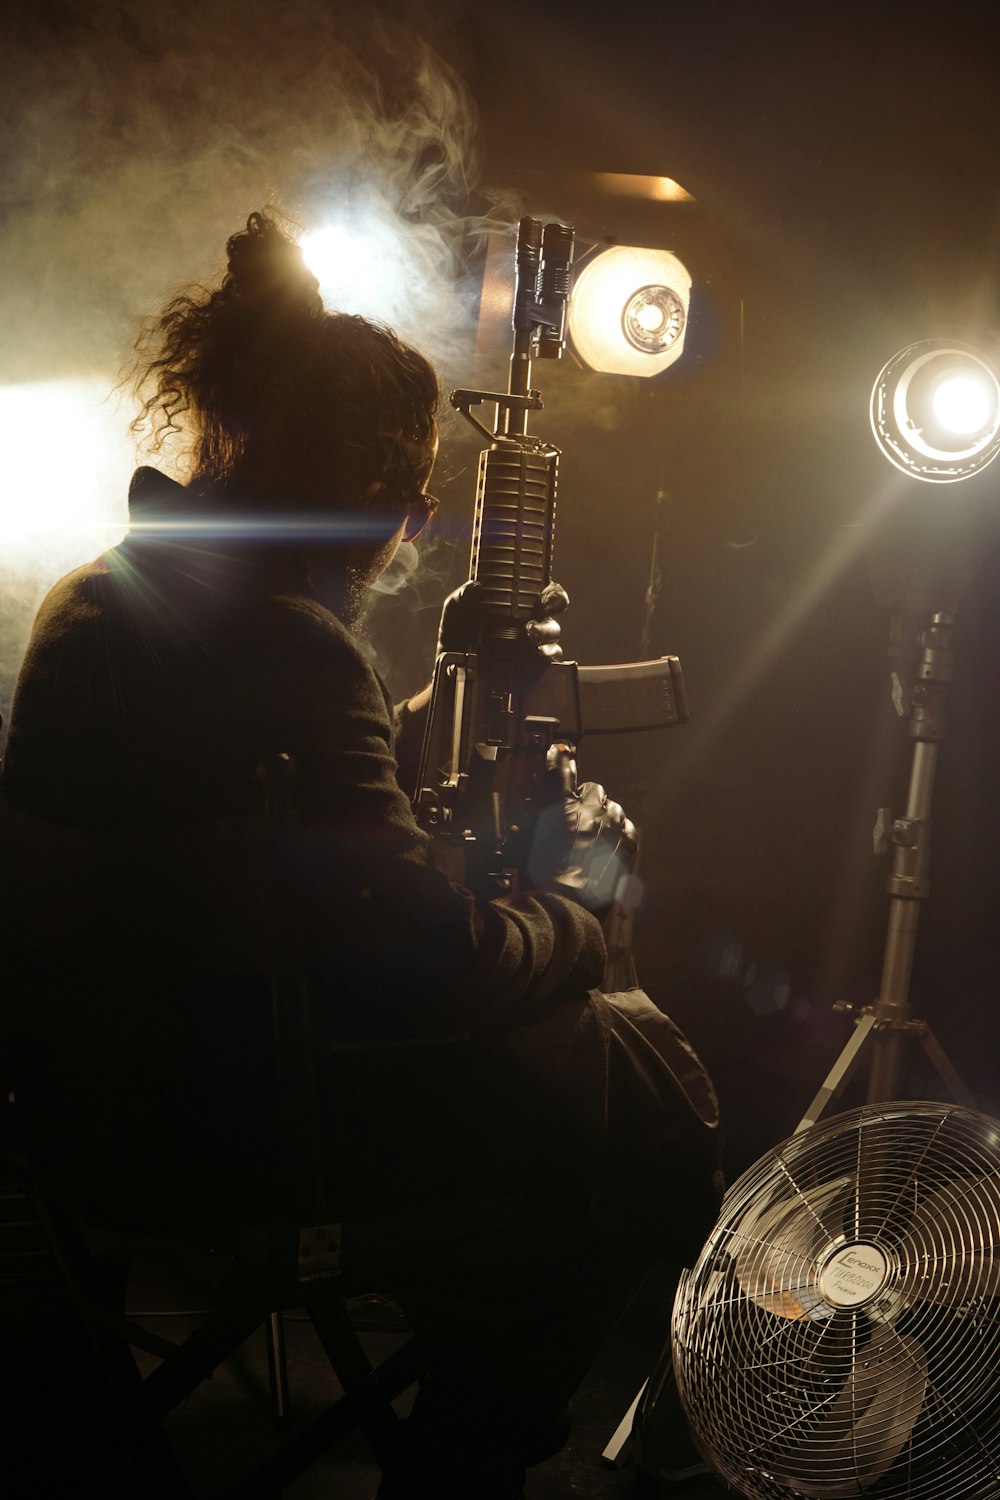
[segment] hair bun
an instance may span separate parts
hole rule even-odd
[[[246,304],[262,311],[269,305],[283,314],[296,308],[311,316],[324,311],[318,281],[305,264],[300,246],[263,212],[254,212],[249,216],[245,229],[231,236],[227,243],[227,271],[223,287]]]

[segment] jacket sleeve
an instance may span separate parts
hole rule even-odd
[[[385,689],[351,636],[331,615],[308,599],[273,600],[271,626],[257,662],[269,747],[290,752],[296,763],[295,799],[300,822],[292,855],[297,911],[313,967],[322,971],[344,1034],[390,1036],[443,1034],[529,1019],[564,996],[577,995],[601,982],[605,955],[602,927],[591,914],[564,897],[540,892],[480,902],[435,867],[431,842],[416,824],[408,798],[399,785],[394,755],[392,706]]]

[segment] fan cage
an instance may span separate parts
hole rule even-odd
[[[672,1335],[677,1388],[696,1442],[723,1479],[749,1500],[877,1495],[880,1500],[998,1500],[1000,1489],[1000,1124],[978,1111],[919,1101],[871,1106],[833,1117],[780,1144],[751,1167],[728,1191],[717,1226],[693,1269],[682,1277],[674,1307]]]

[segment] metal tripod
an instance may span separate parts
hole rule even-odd
[[[946,736],[949,685],[952,677],[952,641],[954,614],[933,611],[918,636],[919,656],[916,678],[909,692],[910,732],[914,746],[905,816],[893,820],[887,809],[880,809],[875,828],[876,853],[892,849],[892,869],[887,881],[890,905],[879,996],[872,1004],[857,1008],[842,1001],[834,1008],[855,1014],[855,1029],[796,1129],[796,1134],[816,1123],[832,1100],[838,1097],[866,1054],[870,1059],[867,1103],[878,1103],[897,1097],[903,1050],[915,1041],[922,1046],[933,1067],[960,1104],[972,1105],[972,1098],[926,1022],[912,1016],[909,991],[921,904],[929,895],[931,804],[940,745]],[[898,713],[903,714],[905,690],[898,672],[893,672],[893,694]],[[901,631],[897,616],[893,622],[893,647],[898,647]]]

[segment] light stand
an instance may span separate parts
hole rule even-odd
[[[951,679],[954,604],[931,610],[928,603],[958,600],[966,568],[950,533],[940,550],[911,534],[909,558],[906,541],[895,547],[892,562],[897,598],[920,593],[919,661],[912,688],[905,690],[899,672],[893,671],[893,699],[901,717],[908,698],[913,753],[905,815],[893,820],[887,809],[880,809],[875,830],[876,852],[892,852],[892,868],[887,883],[890,904],[879,993],[875,1002],[860,1008],[841,1002],[835,1008],[855,1015],[854,1031],[797,1127],[796,1134],[815,1124],[866,1058],[870,1064],[867,1099],[870,1105],[896,1098],[901,1083],[903,1052],[918,1041],[933,1067],[962,1105],[973,1104],[969,1093],[926,1022],[912,1016],[909,993],[921,904],[929,895],[931,805],[940,746],[945,737]],[[951,340],[937,339],[911,344],[884,365],[871,395],[870,412],[873,434],[884,456],[907,477],[937,485],[970,478],[1000,455],[1000,370],[973,348]],[[893,620],[889,653],[895,658],[905,637],[899,614]],[[881,1164],[859,1164],[859,1188],[879,1175]],[[657,1391],[650,1413],[663,1394]]]
[[[634,957],[634,904],[624,905],[616,900],[604,924],[607,957],[602,989],[606,993],[615,993],[639,986],[639,980]],[[644,609],[639,651],[640,660],[645,660],[651,650],[652,621],[659,600],[662,578],[659,556],[660,526],[660,510],[667,493],[661,487],[656,496],[656,521],[653,530],[649,576],[644,596]],[[633,865],[632,875],[637,881],[641,849],[641,828],[636,835],[639,842],[639,851]],[[630,803],[633,786],[638,791],[641,778],[634,776],[628,789]],[[627,1416],[630,1425],[632,1410]]]
[[[929,894],[931,804],[940,746],[946,736],[949,686],[952,678],[952,638],[955,617],[951,612],[932,611],[918,635],[919,657],[916,677],[909,694],[913,754],[905,815],[893,821],[887,809],[880,809],[875,830],[876,852],[892,851],[892,869],[887,881],[890,904],[879,995],[873,1003],[860,1008],[840,1001],[835,1008],[855,1015],[855,1030],[796,1128],[796,1134],[816,1123],[830,1102],[838,1097],[866,1054],[870,1060],[867,1103],[878,1103],[897,1097],[903,1051],[917,1041],[941,1078],[960,1104],[972,1105],[972,1099],[927,1022],[912,1016],[909,990],[921,905]],[[899,676],[893,673],[897,712],[904,713]],[[898,638],[899,626],[894,617],[894,636]]]

